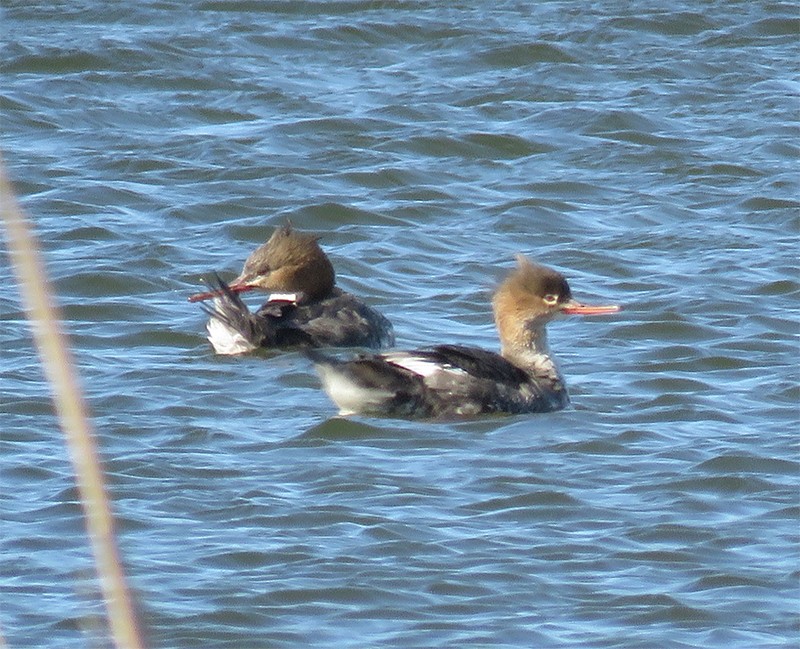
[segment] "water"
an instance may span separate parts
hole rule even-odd
[[[789,647],[800,642],[798,395],[798,11],[780,2],[630,3],[211,2],[41,3],[6,1],[0,15],[3,36],[2,147],[7,167],[38,230],[72,339],[104,456],[128,573],[153,647]],[[570,386],[574,406],[556,414],[442,423],[337,418],[308,364],[299,356],[215,358],[203,337],[203,314],[185,299],[209,269],[235,274],[248,252],[288,217],[299,228],[321,233],[344,287],[362,295],[393,319],[401,347],[444,341],[498,347],[487,304],[493,287],[520,251],[566,272],[578,299],[623,303],[626,310],[614,318],[562,321],[551,327],[551,342]],[[0,625],[10,647],[104,647],[99,603],[74,483],[8,266],[2,265],[2,372]]]

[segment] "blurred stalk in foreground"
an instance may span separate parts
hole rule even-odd
[[[43,367],[53,393],[55,405],[71,456],[102,593],[105,603],[110,634],[118,648],[140,649],[144,646],[131,597],[127,587],[117,547],[112,515],[104,484],[104,479],[89,420],[66,337],[61,331],[59,314],[49,287],[43,262],[27,219],[18,206],[0,159],[0,216],[5,223],[8,250]]]

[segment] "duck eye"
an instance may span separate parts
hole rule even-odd
[[[553,294],[549,294],[544,296],[543,301],[549,306],[554,306],[558,301],[558,296]]]

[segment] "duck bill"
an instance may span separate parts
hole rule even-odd
[[[193,294],[188,297],[188,301],[192,303],[211,299],[225,294],[225,292],[221,290],[214,290],[216,291],[211,291]],[[232,293],[240,293],[249,291],[255,289],[256,285],[237,283],[233,283],[227,287]]]
[[[593,316],[613,314],[621,310],[620,305],[589,305],[570,300],[561,309],[562,313],[569,315]]]

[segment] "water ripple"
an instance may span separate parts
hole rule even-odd
[[[126,561],[151,639],[162,646],[453,646],[778,647],[797,642],[798,454],[797,308],[800,286],[795,242],[800,231],[794,114],[797,16],[785,5],[739,4],[617,7],[547,3],[424,5],[417,2],[236,2],[53,5],[6,3],[1,100],[4,159],[41,238],[96,423]],[[614,318],[555,322],[549,339],[570,387],[573,407],[555,414],[443,423],[336,417],[308,362],[297,353],[218,359],[205,342],[204,315],[185,300],[211,269],[233,277],[250,251],[286,220],[322,236],[342,286],[362,295],[392,318],[402,347],[451,342],[498,349],[490,305],[491,291],[520,251],[565,272],[578,299],[619,302],[625,309]],[[3,521],[1,574],[9,587],[0,620],[11,646],[101,646],[99,603],[72,473],[15,291],[0,295],[2,437]]]

